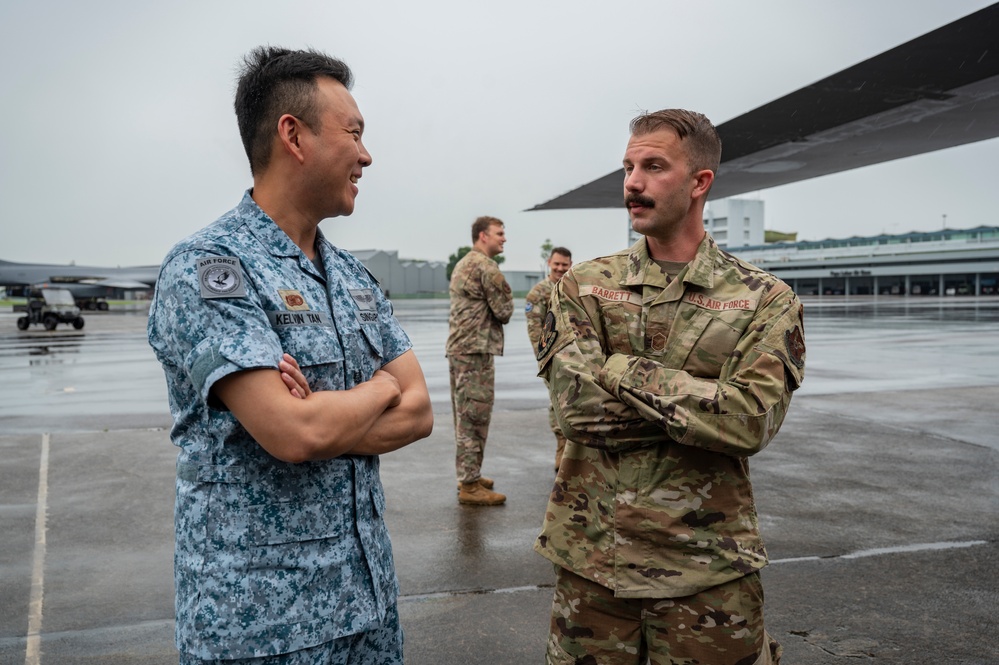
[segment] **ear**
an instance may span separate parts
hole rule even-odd
[[[288,154],[299,163],[304,163],[305,158],[303,149],[302,140],[304,126],[299,119],[292,115],[288,114],[284,114],[278,119],[277,126],[277,138],[283,151]]]
[[[699,171],[694,174],[695,186],[691,193],[691,198],[705,197],[713,182],[715,175],[713,171],[705,169]]]

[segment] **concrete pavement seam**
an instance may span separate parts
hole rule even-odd
[[[29,604],[29,612],[25,651],[25,665],[38,665],[40,661],[40,639],[44,590],[44,565],[46,550],[48,475],[50,440],[50,433],[44,433],[42,437],[40,458],[35,530],[35,545],[33,557],[31,589]]]

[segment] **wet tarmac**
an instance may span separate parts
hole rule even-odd
[[[765,570],[768,628],[785,644],[785,665],[832,663],[999,663],[999,559],[995,547],[999,537],[999,352],[999,298],[827,298],[806,300],[807,375],[778,439],[752,461],[755,492],[772,565]],[[172,643],[172,507],[174,458],[162,373],[145,341],[145,312],[91,313],[84,331],[18,332],[10,311],[0,314],[0,664],[177,663]],[[542,663],[553,574],[550,565],[531,551],[551,483],[554,441],[547,429],[546,396],[527,342],[522,309],[507,328],[507,354],[497,361],[497,403],[484,470],[510,498],[503,508],[462,507],[455,500],[445,340],[447,301],[397,301],[395,310],[412,338],[430,386],[437,421],[432,437],[382,459],[389,522],[403,597],[400,602],[409,665],[461,663]]]

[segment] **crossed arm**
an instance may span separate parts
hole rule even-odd
[[[748,456],[764,448],[781,427],[793,391],[800,382],[802,370],[786,360],[785,335],[801,327],[801,306],[789,288],[770,295],[721,368],[719,378],[700,377],[635,354],[607,353],[602,345],[603,323],[598,313],[586,310],[571,277],[561,281],[550,305],[557,331],[554,349],[541,359],[541,375],[548,380],[553,404],[561,429],[570,439],[587,446],[618,452],[661,442],[665,436],[680,443],[734,456]]]
[[[375,455],[390,452],[429,435],[433,425],[433,414],[424,375],[413,351],[409,350],[376,372],[371,379],[349,390],[312,392],[293,357],[285,354],[279,370],[258,369],[239,372],[220,379],[212,390],[260,445],[274,457],[292,463],[333,458],[344,454]]]

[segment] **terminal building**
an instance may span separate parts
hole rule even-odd
[[[722,248],[780,277],[800,295],[838,296],[851,295],[999,295],[999,226],[982,226],[970,229],[942,229],[937,231],[795,242],[764,242],[764,202],[760,200],[724,199],[710,202],[704,217],[705,228]],[[399,260],[397,250],[362,250],[353,252],[375,276],[389,295],[428,296],[447,293],[446,262]],[[535,271],[503,271],[514,293],[524,293],[546,275],[540,268]],[[629,230],[629,237],[632,244],[640,236]]]
[[[722,248],[782,278],[800,295],[995,295],[999,278],[999,226],[982,226],[971,229],[943,229],[938,231],[810,241],[764,243],[763,201],[729,199],[711,202],[705,213],[704,225]]]
[[[704,213],[704,226],[721,247],[745,260],[778,276],[802,295],[999,295],[999,226],[982,226],[970,229],[942,229],[937,231],[810,241],[765,243],[764,202],[759,200],[724,199],[710,202]],[[629,238],[632,243],[640,237],[629,229]]]
[[[996,295],[999,276],[999,226],[981,226],[973,229],[943,229],[939,231],[812,241],[788,242],[732,247],[728,251],[780,277],[801,295]]]

